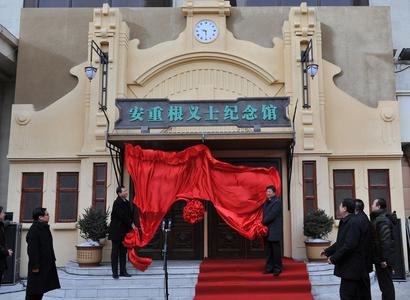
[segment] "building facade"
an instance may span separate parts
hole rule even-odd
[[[120,151],[127,142],[151,149],[178,151],[203,142],[217,159],[236,164],[255,166],[275,166],[281,174],[284,209],[284,255],[299,259],[305,258],[303,215],[319,207],[337,219],[337,208],[344,197],[362,198],[367,204],[376,197],[384,197],[402,219],[405,215],[403,196],[400,132],[391,56],[392,44],[388,9],[376,7],[309,7],[304,4],[298,7],[231,8],[229,1],[215,0],[210,1],[186,1],[181,8],[139,9],[102,7],[97,9],[23,9],[15,104],[12,113],[8,159],[10,163],[8,207],[24,223],[23,230],[29,229],[31,208],[41,205],[50,210],[58,264],[62,265],[75,258],[75,245],[81,240],[75,226],[77,216],[90,206],[105,208],[112,206],[117,184],[116,167],[107,148],[107,141]],[[289,103],[285,115],[291,126],[260,126],[255,122],[245,126],[230,126],[191,124],[161,128],[149,126],[118,127],[120,112],[117,107],[119,101],[132,102],[133,107],[154,99],[168,99],[170,104],[207,101],[216,105],[223,100],[271,99],[287,99]],[[222,256],[251,257],[262,256],[262,251],[257,242],[246,241],[229,228],[209,206],[205,222],[194,227],[180,221],[181,206],[176,205],[170,213],[175,219],[172,249],[174,258],[197,259]],[[94,41],[108,56],[106,94],[101,61],[90,48]],[[217,34],[204,38],[198,37],[200,23],[209,22]],[[148,255],[157,256],[161,241],[158,235],[144,252]],[[304,71],[304,62],[318,64],[318,72],[312,79]],[[96,78],[89,82],[84,73],[84,67],[91,65],[98,68]],[[129,177],[125,171],[123,182],[132,190]],[[22,267],[26,265],[25,249],[22,248]],[[110,249],[108,244],[104,249],[106,260]],[[137,119],[133,109],[128,115]],[[331,238],[335,238],[338,220]],[[107,107],[106,111],[101,111],[101,104]]]
[[[403,167],[403,174],[404,196],[406,216],[410,216],[410,167],[409,163],[410,153],[410,71],[410,25],[402,20],[407,20],[410,16],[410,2],[403,0],[396,1],[382,0],[373,0],[368,4],[374,6],[390,6],[392,25],[392,34],[394,53],[396,88],[396,95],[400,108],[400,121],[402,146],[404,155],[402,163]]]
[[[9,171],[7,158],[10,126],[11,107],[14,102],[15,82],[17,62],[17,56],[19,29],[20,11],[23,5],[23,0],[11,1],[0,0],[0,206],[6,207],[7,201],[8,175]]]

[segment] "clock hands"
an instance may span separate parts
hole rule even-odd
[[[194,33],[195,37],[198,41],[203,43],[207,43],[211,42],[215,40],[218,34],[218,29],[216,25],[213,21],[207,20],[201,20],[195,25],[194,29]]]

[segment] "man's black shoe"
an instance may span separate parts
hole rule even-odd
[[[272,271],[266,270],[262,273],[265,274],[270,274],[274,272]]]
[[[119,279],[119,276],[114,274],[112,275],[113,279]]]
[[[131,277],[131,275],[129,273],[125,272],[124,273],[120,273],[120,276],[123,277]]]
[[[277,270],[273,271],[273,276],[279,276],[281,272],[280,270]]]

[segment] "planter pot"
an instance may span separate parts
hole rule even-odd
[[[327,258],[320,255],[323,250],[330,246],[330,241],[319,239],[309,239],[305,241],[305,242],[307,258],[311,261],[327,261]]]
[[[102,245],[98,246],[76,246],[77,250],[77,261],[80,267],[82,267],[99,266],[102,259],[102,250],[103,246]]]

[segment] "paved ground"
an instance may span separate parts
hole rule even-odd
[[[408,276],[406,282],[395,282],[396,299],[399,300],[409,299],[410,291],[410,276]],[[372,299],[375,300],[382,300],[381,295],[378,284],[377,282],[372,285]],[[337,300],[341,298],[336,294],[321,294],[323,295],[319,295],[314,299],[317,300]],[[1,296],[0,299],[2,299]]]
[[[20,291],[24,288],[21,284],[14,286],[4,286],[4,285],[0,287],[0,300],[24,300],[25,296],[25,291]],[[407,282],[395,282],[396,294],[396,299],[400,300],[403,299],[409,299],[410,291],[410,277],[407,277]],[[381,295],[377,283],[372,285],[372,296],[373,300],[377,300],[381,299]],[[335,300],[339,299],[338,295],[332,294],[319,295],[315,300]],[[43,300],[47,300],[46,296]]]

